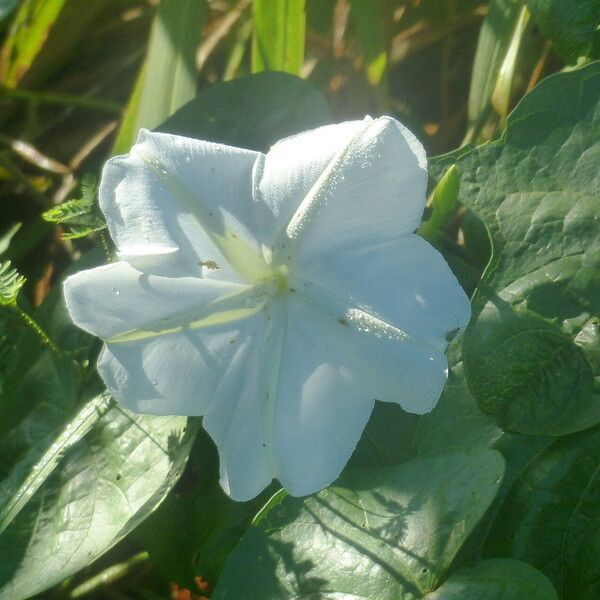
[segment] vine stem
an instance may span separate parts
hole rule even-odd
[[[15,302],[11,306],[25,323],[39,336],[43,343],[59,356],[66,358],[71,358],[68,353],[61,349],[32,317]]]

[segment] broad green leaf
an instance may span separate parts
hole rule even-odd
[[[597,164],[600,153],[600,63],[593,63],[579,70],[554,76],[534,89],[510,115],[506,134],[499,142],[488,144],[465,155],[456,162],[461,179],[461,201],[478,214],[488,228],[493,246],[492,257],[474,300],[476,314],[464,337],[463,356],[468,383],[480,406],[495,417],[503,428],[523,433],[562,435],[592,426],[600,421],[600,394],[590,345],[577,343],[577,336],[592,316],[600,314],[600,230],[598,226],[600,177]],[[577,106],[576,115],[562,116],[563,107]],[[574,93],[576,97],[565,99],[567,93]],[[433,169],[444,169],[443,161]]]
[[[94,428],[81,440],[69,449],[49,478],[30,497],[29,501],[0,536],[0,600],[20,600],[49,588],[87,565],[121,539],[158,506],[178,478],[187,458],[192,434],[185,432],[187,418],[180,417],[153,417],[134,414],[115,406],[100,416]]]
[[[499,454],[489,450],[480,449],[409,462],[398,467],[350,471],[333,487],[306,499],[279,496],[268,511],[257,519],[228,560],[213,596],[215,600],[238,598],[264,600],[297,597],[363,598],[389,600],[423,598],[443,582],[457,552],[487,510],[498,491],[503,472],[503,461]]]
[[[283,71],[299,75],[304,61],[305,26],[305,0],[282,0],[275,2],[268,0],[253,0],[253,12],[254,30],[252,44],[252,71],[256,73],[262,71]]]
[[[331,118],[327,102],[320,92],[309,83],[289,74],[268,72],[253,75],[228,82],[212,87],[184,106],[158,128],[158,130],[236,146],[264,151],[281,138],[328,123]]]
[[[426,596],[426,600],[503,600],[559,600],[556,591],[546,577],[528,564],[511,559],[491,559],[482,562],[470,569],[464,569],[452,574],[448,580],[434,592]]]
[[[65,427],[58,437],[54,439],[41,457],[28,469],[24,481],[20,482],[18,489],[10,490],[11,476],[0,483],[0,498],[4,498],[0,505],[0,535],[4,532],[35,493],[58,466],[64,453],[84,437],[109,409],[111,400],[109,394],[103,394],[88,402]],[[13,476],[24,470],[21,460],[18,468],[13,469],[9,475]]]
[[[376,0],[351,0],[351,13],[358,38],[365,58],[367,78],[370,85],[377,86],[381,83],[386,71],[387,59],[386,42],[382,26],[379,5]]]
[[[549,445],[553,438],[508,433],[500,429],[492,417],[482,412],[468,387],[462,362],[450,368],[448,380],[438,403],[432,412],[421,416],[408,414],[395,404],[377,403],[372,415],[350,463],[350,467],[387,466],[398,465],[414,458],[424,458],[477,447],[496,449],[503,454],[507,462],[504,484],[510,484],[522,471],[536,455]]]
[[[525,0],[542,34],[552,41],[558,52],[567,60],[573,63],[581,56],[593,56],[592,48],[595,44],[597,51],[600,35],[600,4],[595,0]]]
[[[471,79],[468,104],[468,120],[471,138],[487,117],[491,104],[491,97],[495,87],[500,69],[510,45],[521,7],[517,0],[491,0],[488,12],[481,27]]]
[[[489,556],[511,556],[524,561],[541,570],[553,581],[563,600],[596,600],[600,595],[600,523],[598,517],[600,502],[600,429],[594,429],[556,440],[535,458],[511,488],[498,513],[493,527],[488,535],[485,553]]]
[[[142,127],[151,129],[157,126],[184,104],[195,97],[197,88],[196,53],[200,40],[202,21],[205,10],[205,0],[161,0],[153,23],[144,70],[145,75],[140,75],[141,90],[135,87],[132,103],[139,102],[136,113],[135,127],[131,130],[132,138],[129,142],[133,144],[135,133]],[[122,139],[121,144],[127,146]]]

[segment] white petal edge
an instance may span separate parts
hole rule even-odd
[[[296,277],[302,280],[313,282],[326,289],[333,295],[343,298],[348,304],[365,310],[415,337],[423,340],[441,350],[445,350],[450,334],[457,335],[466,328],[471,316],[470,301],[441,254],[429,243],[414,233],[397,239],[374,242],[370,244],[358,245],[345,241],[322,253],[317,260],[297,266]]]
[[[292,495],[302,496],[313,493],[331,484],[340,474],[359,440],[376,400],[399,403],[406,411],[422,414],[429,412],[437,402],[447,376],[447,362],[444,353],[408,340],[401,341],[361,330],[348,323],[338,321],[317,306],[298,301],[290,303],[277,393],[276,416],[274,425],[276,476]]]
[[[195,277],[166,277],[145,273],[134,268],[123,260],[93,269],[81,271],[67,278],[63,286],[66,306],[72,319],[77,326],[105,340],[126,332],[137,330],[151,325],[159,331],[171,329],[175,323],[184,325],[193,321],[218,300],[224,298],[234,298],[248,290],[248,286],[216,280],[206,280]],[[245,307],[239,299],[240,308]]]
[[[425,153],[418,141],[401,123],[389,117],[382,117],[365,125],[331,162],[305,198],[287,226],[288,249],[291,245],[295,264],[302,264],[317,260],[321,254],[340,244],[368,245],[376,241],[387,241],[413,232],[419,225],[425,205],[427,177]]]

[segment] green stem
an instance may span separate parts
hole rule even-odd
[[[81,584],[72,590],[69,597],[73,599],[79,598],[98,590],[98,588],[105,588],[111,584],[127,575],[133,568],[149,560],[149,555],[146,551],[142,551],[125,561],[107,568]]]
[[[91,97],[77,95],[42,92],[20,89],[10,89],[4,88],[0,90],[0,98],[5,98],[17,100],[24,100],[38,103],[63,105],[73,107],[80,107],[115,114],[120,114],[123,108],[118,104],[113,102]]]
[[[56,344],[33,318],[15,302],[11,306],[25,323],[39,336],[43,343],[59,356],[67,358],[71,357]]]

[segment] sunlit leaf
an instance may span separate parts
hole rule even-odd
[[[11,261],[5,261],[0,263],[0,305],[10,306],[15,304],[20,290],[26,282],[26,278],[19,274],[17,270],[11,267]]]
[[[213,597],[219,600],[233,598],[265,600],[293,597],[342,597],[396,600],[401,597],[420,598],[443,582],[458,551],[489,506],[498,491],[503,473],[503,461],[497,452],[480,449],[426,459],[414,460],[397,467],[351,471],[332,487],[306,499],[280,497],[258,518],[229,558]]]
[[[269,0],[254,0],[253,7],[254,33],[252,47],[252,71],[257,72],[269,70],[276,71],[284,71],[298,75],[304,61],[305,20],[305,0],[282,0],[278,2],[273,2]]]

